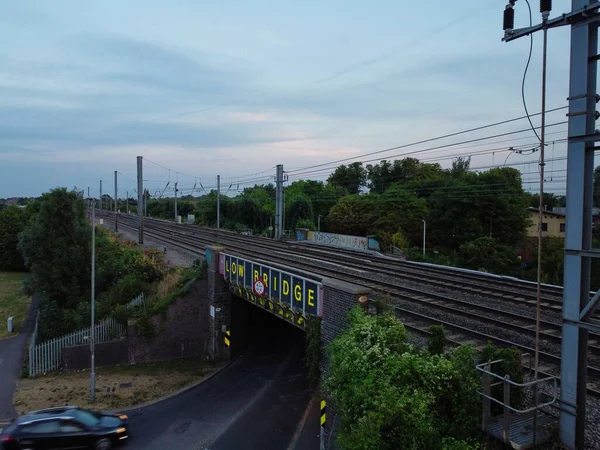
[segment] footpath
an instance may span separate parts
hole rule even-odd
[[[21,374],[24,351],[29,337],[33,329],[38,303],[37,296],[34,295],[24,322],[18,335],[0,340],[0,429],[17,416],[12,404],[13,396],[16,386]]]

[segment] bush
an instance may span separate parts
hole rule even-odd
[[[503,377],[509,374],[511,381],[518,383],[523,383],[523,368],[521,362],[521,352],[515,348],[495,348],[489,341],[487,345],[483,350],[480,359],[480,363],[491,361],[504,360],[500,363],[495,364],[492,368],[493,372]],[[524,398],[523,388],[514,386],[511,386],[510,398],[511,406],[518,409],[522,406]],[[497,399],[503,401],[503,386],[499,385],[492,387],[492,396]],[[495,414],[502,412],[502,407],[498,404],[492,401],[492,413]]]
[[[439,355],[443,354],[445,347],[445,333],[443,325],[432,325],[429,329],[431,334],[428,339],[428,348],[429,352],[433,355]]]
[[[426,449],[461,448],[456,441],[443,441],[442,437],[452,437],[458,440],[464,440],[474,436],[479,415],[480,403],[476,391],[479,384],[475,364],[475,350],[469,346],[459,347],[442,356],[419,353],[406,343],[406,329],[392,314],[366,316],[358,306],[349,313],[349,328],[339,335],[327,350],[330,357],[330,369],[325,381],[325,388],[331,395],[342,416],[341,429],[338,436],[339,443],[343,449]]]

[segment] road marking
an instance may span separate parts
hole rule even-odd
[[[316,399],[316,395],[312,397],[312,398],[303,415],[299,424],[298,425],[290,443],[287,448],[287,450],[295,450],[296,446],[309,415],[312,407]]]

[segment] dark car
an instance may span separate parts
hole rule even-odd
[[[0,437],[0,450],[33,450],[78,449],[108,450],[115,447],[128,438],[128,431],[127,416],[122,414],[114,414],[91,411],[73,406],[66,406],[35,411],[24,414],[2,430]]]

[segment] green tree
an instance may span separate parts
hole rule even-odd
[[[289,206],[286,213],[286,222],[290,228],[296,229],[298,222],[305,220],[312,221],[314,224],[313,216],[314,218],[313,211],[311,200],[305,197],[296,197],[293,201]]]
[[[365,186],[367,177],[367,172],[361,162],[355,162],[350,164],[337,167],[335,171],[328,177],[328,183],[335,186],[339,186],[344,188],[351,194],[359,194],[361,187]]]
[[[469,157],[458,157],[452,160],[452,167],[450,171],[452,178],[459,178],[469,171],[471,159],[470,155]]]
[[[423,199],[419,199],[414,193],[404,189],[400,183],[398,183],[389,188],[385,193],[379,196],[375,197],[376,205],[376,214],[377,218],[374,223],[374,229],[368,230],[372,233],[376,232],[381,235],[385,235],[385,244],[391,244],[392,235],[400,229],[407,238],[410,243],[414,244],[420,241],[422,234],[422,220],[427,218],[428,214],[427,202]]]
[[[327,218],[327,222],[329,230],[336,233],[365,236],[373,229],[373,225],[377,217],[377,198],[372,195],[350,195],[342,198],[331,210]]]
[[[543,195],[543,204],[547,207],[551,208],[560,206],[560,198],[556,196],[552,193],[545,192]],[[539,193],[537,194],[530,195],[529,206],[535,208],[539,208],[539,202],[540,198]]]
[[[21,271],[25,270],[25,266],[22,254],[18,249],[19,235],[23,230],[27,223],[27,213],[25,209],[15,205],[12,205],[4,209],[0,210],[0,270],[5,271]]]
[[[476,270],[483,268],[492,273],[518,276],[520,268],[520,262],[515,252],[509,247],[497,243],[494,239],[487,237],[482,237],[461,246],[459,252],[459,257],[461,261],[461,266],[465,268]]]
[[[60,309],[74,308],[88,289],[90,276],[91,240],[91,229],[86,217],[86,204],[77,192],[68,191],[64,188],[57,188],[43,195],[40,204],[40,208],[35,220],[27,225],[20,237],[18,247],[24,257],[25,265],[31,270],[36,290],[42,293]]]
[[[479,383],[474,364],[475,351],[467,345],[453,350],[442,356],[415,352],[406,343],[406,329],[392,314],[373,316],[365,315],[360,308],[354,308],[349,315],[349,327],[334,340],[327,350],[330,360],[330,369],[324,385],[335,401],[337,407],[342,413],[341,429],[338,438],[343,449],[443,449],[445,436],[461,439],[470,438],[476,430],[475,426],[479,417],[480,402],[476,392]]]

